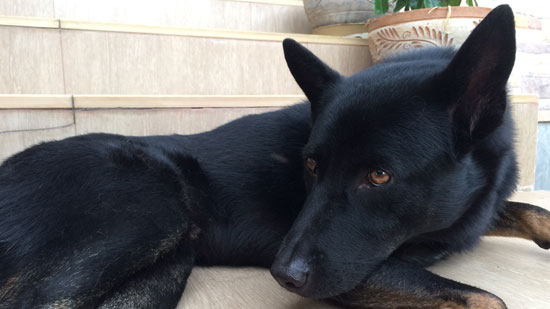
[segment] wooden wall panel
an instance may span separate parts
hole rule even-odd
[[[365,69],[372,64],[369,50],[365,46],[339,45],[320,44],[308,43],[307,46],[311,51],[333,68],[342,74],[348,76],[352,75]]]
[[[177,36],[71,30],[63,30],[62,34],[65,75],[67,93],[80,94],[192,94],[215,95],[253,94],[302,94],[286,67],[280,42],[205,38]],[[366,46],[311,44],[312,50],[316,51],[336,69],[346,75],[362,70],[369,64]]]
[[[251,24],[249,30],[258,31],[278,32],[289,33],[304,33],[308,34],[313,32],[305,14],[304,8],[299,6],[291,6],[266,4],[250,3],[251,11],[250,20]]]
[[[534,189],[535,177],[536,156],[537,138],[537,117],[538,105],[535,99],[530,102],[518,103],[512,105],[512,115],[515,121],[516,131],[516,150],[520,174],[519,187],[521,190],[530,191]]]
[[[109,0],[55,0],[55,18],[75,20],[97,21],[160,25],[184,27],[205,28],[218,28],[248,30],[250,25],[250,5],[246,3],[208,0],[130,0],[119,0],[115,1]]]
[[[0,75],[0,93],[15,94],[158,94],[236,95],[243,94],[257,95],[302,94],[289,72],[284,61],[281,41],[287,34],[275,33],[220,31],[204,31],[197,33],[185,28],[167,28],[131,26],[104,24],[74,23],[62,21],[62,30],[30,27],[0,26],[0,43],[8,47],[0,50],[0,67],[7,73]],[[337,70],[348,76],[370,65],[367,47],[364,40],[302,35],[296,34],[297,39],[311,43],[304,43]],[[91,26],[108,31],[88,30]],[[152,31],[169,33],[139,33]]]
[[[64,31],[62,35],[64,51],[66,84],[68,93],[81,94],[277,94],[296,94],[300,93],[285,65],[280,43],[236,40],[227,40],[174,36],[80,31]]]
[[[220,125],[245,115],[275,110],[277,108],[205,108],[203,109],[119,109],[79,110],[76,112],[77,134],[82,134],[96,132],[104,132],[121,134],[126,135],[139,135],[192,134],[210,130]]]
[[[57,127],[67,126],[73,123],[73,114],[71,110],[63,109],[58,110],[42,109],[31,110],[23,109],[9,109],[7,110],[0,110],[0,134],[12,134],[9,132],[20,131],[37,131]]]
[[[72,95],[32,95],[4,94],[0,94],[0,109],[71,109],[72,107]]]
[[[145,24],[169,26],[199,28],[226,29],[256,31],[265,31],[299,33],[311,33],[311,29],[305,15],[303,7],[289,5],[265,4],[250,2],[211,0],[119,0],[115,1],[109,0],[55,0],[55,17],[61,19]]]
[[[1,72],[0,77],[0,93],[19,94],[59,94],[64,93],[63,79],[62,60],[59,30],[55,29],[49,29],[18,27],[0,26],[0,68]]]
[[[39,17],[43,17],[54,18],[54,0],[0,0],[0,15],[9,16],[16,16]]]
[[[75,127],[73,123],[73,114],[71,110],[0,110],[0,162],[13,154],[33,145],[41,142],[60,139],[75,135]]]

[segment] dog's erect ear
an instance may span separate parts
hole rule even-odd
[[[314,118],[322,108],[321,96],[324,90],[333,83],[337,82],[341,77],[337,72],[333,70],[307,49],[297,42],[288,38],[283,41],[284,55],[288,66],[292,75],[311,103],[312,114]]]
[[[501,124],[506,110],[506,84],[514,65],[516,48],[514,17],[512,10],[508,5],[501,5],[491,11],[481,23],[475,28],[459,50],[443,73],[441,81],[441,88],[446,89],[449,96],[449,102],[448,110],[454,123],[459,143],[466,144],[479,140],[485,137]]]

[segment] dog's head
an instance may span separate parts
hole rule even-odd
[[[495,135],[505,118],[507,106],[506,83],[513,67],[515,56],[515,34],[513,13],[508,6],[500,6],[492,11],[476,28],[458,51],[449,49],[433,49],[419,50],[375,65],[348,78],[339,75],[301,45],[290,39],[284,41],[284,54],[291,72],[311,103],[312,129],[309,140],[303,151],[304,171],[309,194],[303,208],[286,237],[271,270],[276,279],[288,289],[304,296],[318,298],[330,297],[350,290],[405,241],[421,234],[448,228],[464,214],[467,201],[483,184],[485,176],[478,170],[465,163],[478,146]]]

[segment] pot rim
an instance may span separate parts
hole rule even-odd
[[[387,26],[400,24],[408,22],[412,22],[424,20],[442,19],[446,19],[449,11],[449,7],[439,7],[435,8],[428,8],[394,13],[369,20],[366,26],[366,31],[369,32]],[[475,7],[460,6],[456,7],[451,7],[451,14],[450,18],[483,18],[493,9],[485,7]]]

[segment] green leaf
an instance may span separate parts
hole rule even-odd
[[[404,8],[407,4],[408,4],[409,0],[397,0],[396,5],[393,11],[393,12],[397,12]]]
[[[453,6],[459,6],[461,5],[461,1],[463,0],[448,0],[448,5]]]
[[[467,5],[469,6],[473,6],[473,0],[466,0]]]
[[[415,9],[420,9],[422,7],[423,1],[424,0],[411,0],[410,3],[410,8],[414,10]]]
[[[407,11],[411,10],[410,9],[410,3],[406,3],[408,4],[406,5],[404,10]]]
[[[426,8],[430,8],[444,6],[446,5],[440,0],[424,0],[424,5]]]
[[[388,11],[389,3],[388,5],[388,0],[374,0],[374,8],[375,14],[381,15],[386,13]]]
[[[475,6],[479,6],[477,0],[474,0]]]

